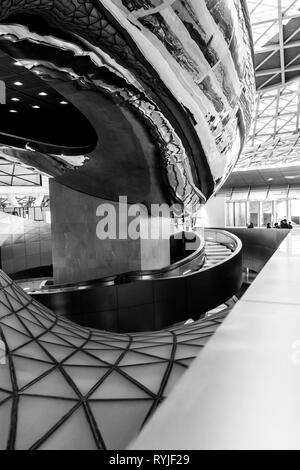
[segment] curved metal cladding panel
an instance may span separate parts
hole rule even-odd
[[[0,270],[0,449],[17,450],[81,450],[124,449],[137,435],[143,425],[175,386],[191,362],[195,358],[226,316],[227,311],[192,324],[170,328],[166,331],[123,335],[86,329],[57,316],[36,302]]]
[[[29,69],[38,72],[85,113],[98,133],[99,143],[96,150],[88,155],[76,172],[69,168],[51,168],[51,158],[47,157],[47,171],[61,182],[74,188],[106,198],[116,198],[120,193],[120,185],[113,186],[119,172],[126,183],[130,202],[152,201],[157,199],[180,203],[191,210],[207,200],[223,183],[236,163],[249,129],[255,89],[250,28],[244,0],[184,0],[148,0],[142,1],[120,0],[39,0],[3,0],[0,6],[0,47],[19,60]],[[39,169],[43,169],[42,159],[35,158],[34,163]],[[23,157],[28,161],[35,157],[29,152]],[[109,189],[105,181],[108,177],[112,182]],[[126,173],[130,173],[131,178],[126,180]]]

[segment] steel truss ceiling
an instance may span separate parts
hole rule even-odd
[[[251,17],[255,54],[255,63],[258,91],[267,87],[284,85],[288,82],[300,76],[300,0],[248,0],[248,5]]]
[[[235,170],[269,167],[300,165],[299,117],[300,113],[300,0],[248,0],[248,5],[251,17],[255,52],[255,61],[257,85],[257,96],[256,105],[254,110],[253,123],[248,142]]]
[[[36,170],[23,164],[16,163],[12,163],[0,157],[0,186],[41,186],[42,182],[42,178],[40,174],[36,172]]]

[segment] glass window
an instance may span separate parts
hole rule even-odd
[[[260,190],[256,190],[252,189],[250,193],[249,200],[258,201],[265,200],[267,197],[267,192],[268,192],[267,188]]]
[[[232,194],[231,200],[238,201],[247,200],[248,196],[248,191],[242,190],[244,191],[234,191]]]
[[[272,226],[273,220],[273,203],[270,201],[266,202],[265,200],[263,203],[262,201],[262,220],[261,222],[263,226],[267,226],[267,225],[269,222]]]
[[[289,191],[289,198],[292,199],[299,199],[300,201],[300,188],[291,188]]]
[[[249,209],[250,213],[255,213],[257,212],[258,214],[259,208],[259,202],[255,201],[250,201],[249,204]]]
[[[300,226],[300,200],[292,200],[291,203],[291,218],[293,225],[295,225]]]
[[[246,216],[246,202],[238,202],[240,203],[235,203],[235,226],[240,227],[245,227],[247,223]]]
[[[269,194],[268,195],[268,199],[270,200],[274,200],[283,199],[287,198],[288,194],[288,188],[270,188]]]
[[[234,219],[234,203],[230,202],[229,201],[226,205],[227,209],[226,214],[226,226],[230,227],[234,227],[235,226]]]
[[[259,225],[260,203],[256,201],[250,201],[249,204],[249,222],[254,224],[253,225],[256,227],[260,226]]]
[[[289,218],[288,217],[288,213],[287,200],[282,200],[280,201],[276,201],[276,222],[280,223],[281,221],[281,220]]]

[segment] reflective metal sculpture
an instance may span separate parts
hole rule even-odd
[[[225,1],[167,0],[128,1],[124,0],[64,0],[22,1],[3,0],[0,6],[0,48],[48,82],[86,115],[96,130],[99,142],[95,151],[83,156],[78,167],[73,161],[51,168],[51,158],[34,157],[30,151],[12,151],[18,157],[57,178],[62,183],[94,195],[113,199],[126,187],[131,202],[156,201],[178,202],[190,210],[205,202],[222,184],[234,166],[243,146],[250,124],[255,89],[249,21],[244,0]],[[108,188],[105,182],[108,178],[111,184]],[[122,178],[116,176],[121,172]]]

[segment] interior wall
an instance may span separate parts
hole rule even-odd
[[[168,243],[164,243],[160,240],[143,241],[126,236],[127,230],[132,219],[130,216],[122,231],[119,225],[120,217],[126,217],[128,206],[104,200],[75,191],[51,180],[50,187],[52,225],[53,258],[54,282],[60,284],[78,282],[144,269],[156,269],[168,265],[170,258],[170,252]],[[99,239],[96,231],[103,217],[96,213],[101,204],[107,204],[115,209],[117,220],[116,238]],[[123,235],[124,239],[119,238],[119,228]]]
[[[203,227],[225,227],[226,220],[225,203],[225,197],[221,196],[216,196],[211,198],[205,206],[200,209],[198,216],[197,225]]]

